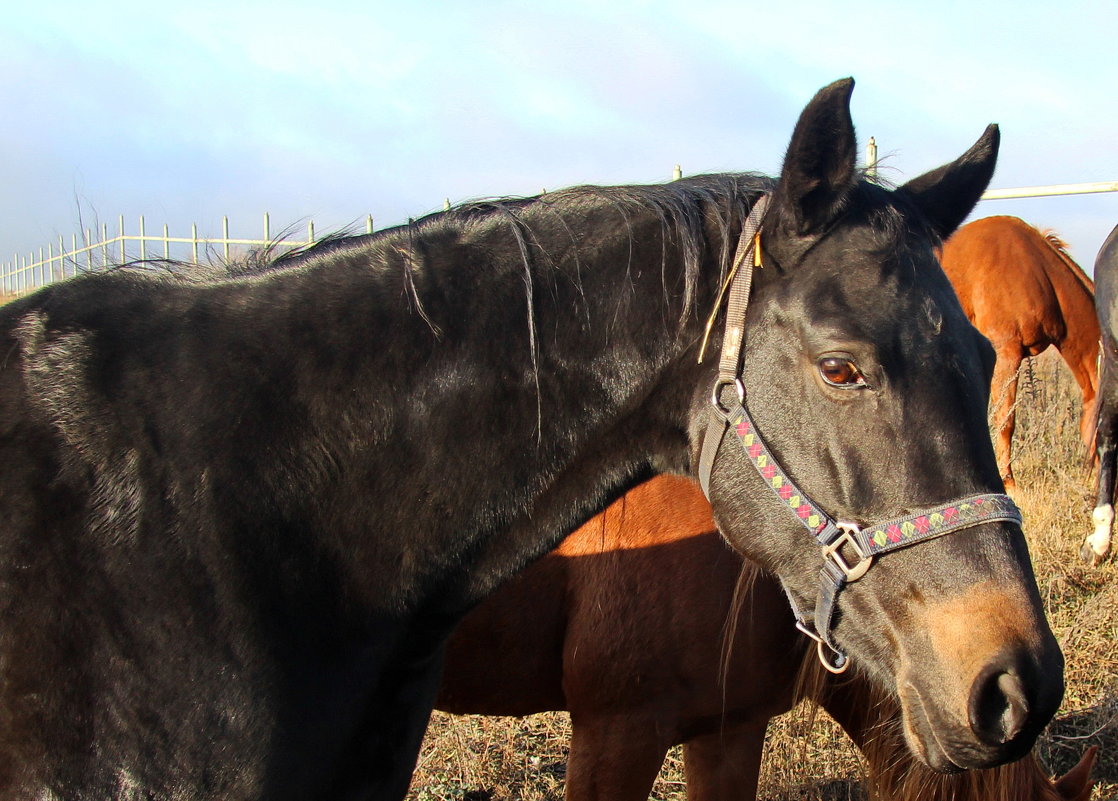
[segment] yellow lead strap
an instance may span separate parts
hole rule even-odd
[[[728,273],[721,287],[715,303],[706,323],[700,347],[700,352],[698,358],[698,364],[702,363],[712,330],[719,311],[720,310],[727,291],[737,271],[737,262],[735,262]]]
[[[702,363],[712,330],[726,294],[736,275],[740,264],[744,259],[745,254],[739,254],[735,259],[719,291],[716,301],[705,325],[698,358],[698,364]],[[753,253],[753,267],[758,268],[763,267],[761,249],[761,232],[759,229],[753,236],[751,245]]]

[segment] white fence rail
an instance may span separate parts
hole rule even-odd
[[[220,238],[198,237],[197,225],[192,225],[190,237],[170,237],[167,225],[163,225],[161,234],[151,234],[146,231],[144,216],[139,218],[138,234],[126,234],[124,216],[119,217],[118,233],[110,238],[107,225],[101,225],[100,238],[94,241],[92,230],[86,228],[79,243],[77,234],[73,235],[68,250],[61,235],[58,239],[56,251],[54,242],[40,249],[38,255],[18,256],[0,268],[0,294],[19,294],[80,272],[93,270],[134,259],[162,258],[198,262],[201,248],[208,253],[218,248],[227,262],[233,247],[296,247],[311,244],[315,239],[313,220],[308,222],[306,239],[272,238],[269,215],[264,214],[262,239],[230,239],[228,217],[223,217],[223,232]],[[985,200],[1112,192],[1118,192],[1118,181],[987,190],[981,199]],[[871,137],[866,148],[867,174],[876,175],[878,157],[875,139]],[[366,232],[373,232],[373,217],[369,215],[366,221]],[[676,165],[673,178],[682,177],[682,169]]]
[[[987,190],[979,200],[1011,199],[1114,192],[1118,192],[1118,181],[1038,186]],[[877,173],[878,151],[875,139],[871,137],[867,145],[866,154],[867,174],[875,177]]]
[[[230,238],[228,217],[223,217],[221,237],[200,237],[197,224],[192,224],[190,237],[170,237],[168,225],[164,224],[160,233],[148,232],[144,216],[140,217],[136,233],[127,233],[124,217],[119,216],[117,233],[111,236],[107,224],[102,224],[99,230],[86,228],[80,237],[73,233],[68,249],[63,237],[39,250],[38,254],[17,255],[0,269],[0,294],[20,294],[70,276],[133,260],[159,259],[198,262],[201,255],[218,251],[227,262],[235,248],[296,247],[309,245],[315,241],[314,221],[308,221],[305,240],[291,237],[273,238],[269,214],[264,213],[261,239]],[[366,219],[366,233],[373,232],[373,219],[370,214]]]

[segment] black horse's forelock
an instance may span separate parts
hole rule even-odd
[[[876,256],[879,267],[885,270],[916,270],[928,262],[908,257],[913,247],[920,248],[926,247],[939,248],[944,243],[941,235],[909,196],[878,177],[864,175],[847,193],[840,212],[827,231],[817,238],[800,256],[823,246],[830,231],[843,229],[855,214],[873,234],[875,243],[867,250]]]

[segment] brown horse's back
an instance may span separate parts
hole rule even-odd
[[[730,634],[731,604],[744,563],[718,535],[708,505],[694,481],[664,475],[637,488],[568,537],[556,551],[531,566],[468,616],[448,644],[445,676],[437,707],[449,711],[508,715],[565,709],[582,716],[641,710],[652,705],[674,707],[671,744],[706,724],[717,726],[726,707],[748,706],[767,717],[790,707],[792,680],[803,650],[785,602],[774,582],[756,582],[733,636],[751,644],[769,670],[788,676],[786,691],[752,682],[723,691],[719,682],[695,682],[695,677],[716,677],[723,672],[723,644]],[[756,664],[745,670],[743,649],[732,649],[727,675],[755,674]]]
[[[972,322],[997,346],[1015,340],[1028,355],[1035,355],[1068,336],[1068,315],[1077,315],[1073,325],[1090,325],[1089,315],[1080,314],[1092,301],[1088,277],[1075,275],[1054,246],[1037,229],[1017,217],[995,216],[980,219],[963,226],[943,246],[942,264]],[[1088,303],[1081,310],[1076,295]]]
[[[1093,432],[1093,407],[1098,384],[1096,361],[1098,350],[1099,328],[1094,308],[1093,282],[1066,252],[1063,243],[1053,234],[1046,235],[1017,217],[995,216],[978,219],[962,227],[942,246],[941,263],[972,323],[990,340],[996,352],[997,362],[992,384],[992,402],[996,433],[995,448],[1002,477],[1010,490],[1014,485],[1011,460],[1018,372],[1022,359],[1040,354],[1050,346],[1057,347],[1081,389],[1084,404],[1079,426],[1084,442],[1090,444]]]

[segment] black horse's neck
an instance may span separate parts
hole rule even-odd
[[[573,189],[524,201],[478,203],[306,256],[301,274],[325,290],[315,305],[354,317],[353,308],[365,307],[352,332],[368,341],[369,382],[357,381],[358,408],[376,409],[383,423],[362,435],[377,441],[358,454],[374,486],[369,496],[393,500],[376,512],[377,538],[409,565],[407,530],[420,525],[447,560],[464,559],[474,566],[458,595],[471,602],[634,484],[656,472],[688,469],[687,419],[700,368],[694,364],[697,341],[734,247],[743,216],[766,183],[744,176],[712,176],[653,187]],[[357,271],[366,274],[368,303],[330,296],[333,285],[353,286],[330,276]],[[687,374],[679,380],[665,380],[667,371]],[[411,509],[409,517],[396,519],[395,509]],[[415,575],[417,585],[439,577]],[[392,337],[391,351],[377,347]]]

